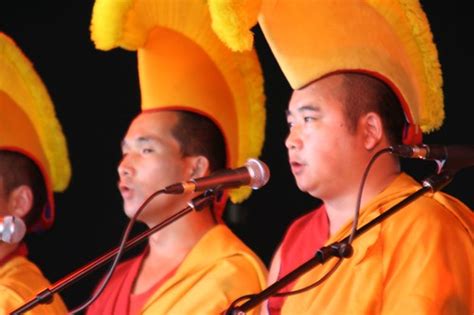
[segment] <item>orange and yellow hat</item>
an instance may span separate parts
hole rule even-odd
[[[60,125],[55,115],[54,107],[46,88],[30,62],[17,46],[13,40],[4,34],[0,32],[0,150],[7,150],[14,151],[24,154],[30,158],[37,164],[43,175],[48,193],[48,202],[43,212],[42,220],[32,227],[31,230],[43,230],[49,228],[54,220],[54,204],[53,191],[58,192],[65,190],[70,180],[71,174],[71,169],[67,151],[67,144]]]
[[[299,89],[313,81],[334,72],[351,71],[368,73],[385,81],[397,94],[402,104],[409,127],[403,142],[413,144],[421,141],[421,132],[429,132],[440,127],[444,118],[442,83],[442,76],[437,52],[427,18],[418,1],[414,0],[250,0],[243,1],[230,0],[209,0],[214,29],[218,35],[228,46],[237,51],[243,51],[252,46],[252,35],[249,31],[257,20],[281,68],[293,89]]]
[[[233,168],[242,165],[250,158],[259,156],[263,145],[265,125],[265,112],[262,73],[255,50],[239,53],[233,52],[222,43],[212,30],[209,11],[206,1],[198,0],[181,1],[167,0],[96,0],[93,11],[91,27],[92,39],[98,49],[109,50],[118,47],[137,51],[142,111],[161,109],[178,109],[192,111],[206,116],[213,120],[221,130],[226,140],[228,160],[228,167]],[[240,202],[249,196],[251,189],[244,187],[230,192],[230,197],[233,202]]]

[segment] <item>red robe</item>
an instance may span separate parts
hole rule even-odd
[[[277,279],[280,279],[314,256],[318,249],[322,247],[329,237],[329,223],[325,207],[323,206],[299,218],[290,226],[280,247],[281,255],[281,261],[280,268]],[[268,299],[268,309],[270,314],[274,315],[278,315],[286,297],[279,297],[275,296]],[[290,291],[294,284],[293,282],[279,292]]]
[[[203,236],[188,254],[175,272],[157,288],[143,306],[141,314],[219,314],[226,310],[233,301],[243,295],[260,292],[266,286],[266,269],[258,257],[237,238],[225,225],[217,225]],[[129,314],[129,302],[133,284],[139,270],[141,257],[120,264],[104,291],[88,310],[87,315],[96,314],[104,315],[113,314]],[[258,308],[252,311],[257,312]]]

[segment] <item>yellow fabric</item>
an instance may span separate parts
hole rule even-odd
[[[227,45],[234,51],[243,51],[250,50],[253,45],[253,34],[250,30],[257,22],[257,18],[261,6],[262,0],[212,0],[208,2],[209,8],[212,18],[212,27],[219,36],[224,39]]]
[[[335,273],[319,286],[301,294],[287,297],[282,309],[282,314],[473,314],[474,310],[474,234],[474,217],[472,212],[458,200],[438,192],[434,196],[426,195],[402,209],[388,219],[353,241],[354,253],[352,258],[345,260]],[[362,210],[359,227],[420,188],[419,184],[403,173],[383,192]],[[298,279],[293,289],[301,288],[313,283],[328,271],[336,260],[330,260],[324,265],[320,265]],[[327,242],[327,245],[348,235],[352,224],[348,224]]]
[[[54,200],[53,191],[59,192],[65,190],[70,182],[71,170],[66,141],[59,122],[56,117],[54,107],[46,88],[29,60],[8,36],[0,32],[0,150],[6,150],[15,151],[25,155],[35,162],[42,173],[47,191],[48,203],[44,208],[42,219],[28,229],[36,231],[44,230],[50,227],[54,219]]]
[[[16,256],[8,261],[0,267],[0,315],[8,314],[22,305],[31,299],[39,292],[49,286],[49,282],[44,277],[36,266],[24,257],[20,256]],[[24,314],[35,315],[67,314],[67,310],[63,302],[59,296],[55,295],[51,304],[38,305]]]
[[[212,30],[209,9],[205,0],[184,1],[164,0],[96,0],[94,7],[91,25],[91,36],[97,48],[107,50],[118,47],[137,51],[140,88],[142,99],[141,110],[170,109],[184,109],[202,114],[213,120],[221,130],[226,140],[228,158],[228,167],[234,168],[242,165],[250,158],[259,156],[263,145],[265,125],[265,115],[262,73],[255,50],[242,53],[234,53],[221,42]],[[233,202],[242,202],[251,192],[247,186],[229,193]]]
[[[262,2],[258,18],[259,24],[283,72],[293,88],[298,89],[330,73],[338,71],[349,71],[368,72],[384,80],[395,89],[403,104],[408,121],[414,125],[419,125],[424,132],[429,132],[440,127],[444,119],[442,79],[438,55],[426,16],[417,0],[254,0]],[[220,26],[214,28],[221,39],[234,49],[244,49],[236,38],[249,37],[239,29],[248,25],[248,21],[253,21],[254,17],[241,18],[239,23],[233,21],[226,24],[218,22],[226,18],[233,19],[243,13],[237,12],[231,15],[228,11],[246,9],[235,4],[240,1],[232,0],[209,0],[212,8],[216,2],[224,10],[211,10],[213,21]]]
[[[43,164],[39,166],[46,174],[47,181],[52,183],[54,191],[63,191],[68,185],[71,175],[71,170],[67,152],[66,141],[59,123],[55,115],[53,104],[43,83],[28,59],[8,36],[0,32],[0,95],[0,100],[2,104],[0,110],[0,147],[16,147],[27,153],[35,160]],[[19,110],[23,112],[22,116],[27,116],[28,123],[26,123],[25,117],[21,117],[19,125],[29,124],[35,129],[28,127],[28,131],[35,141],[25,142],[26,132],[17,127],[12,130],[7,131],[5,127],[16,123],[11,115],[20,118],[17,114]],[[11,107],[17,106],[20,110]],[[41,147],[38,147],[37,138]]]
[[[236,299],[247,294],[258,293],[266,287],[266,269],[258,257],[238,239],[234,235],[225,225],[218,225],[203,236],[182,263],[174,275],[162,285],[158,291],[154,293],[144,307],[142,314],[174,314],[178,315],[187,314],[221,314]],[[246,314],[259,314],[257,308]]]

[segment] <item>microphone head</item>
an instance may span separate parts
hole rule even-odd
[[[270,177],[270,171],[267,165],[263,162],[257,159],[252,158],[247,160],[246,164],[245,164],[249,172],[251,179],[249,185],[255,190],[260,188],[265,185],[268,181]]]
[[[18,243],[22,240],[26,232],[26,226],[23,220],[17,217],[13,216],[5,216],[0,224],[0,241],[7,243],[13,244]]]

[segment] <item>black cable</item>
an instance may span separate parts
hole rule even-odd
[[[234,310],[237,304],[238,303],[244,300],[248,300],[252,299],[255,295],[256,294],[251,294],[247,295],[241,296],[233,301],[228,308],[226,313],[224,314],[228,314],[230,315],[232,314],[232,310]]]
[[[115,258],[110,267],[109,271],[103,279],[99,287],[94,293],[91,298],[85,302],[81,305],[69,312],[69,314],[75,314],[83,310],[95,301],[104,290],[106,285],[109,281],[112,275],[116,268],[117,264],[121,257],[123,253],[125,245],[128,239],[129,235],[136,220],[141,213],[152,199],[165,191],[162,189],[157,191],[152,194],[144,201],[135,214],[129,222],[122,236],[118,251],[116,254]]]
[[[349,245],[350,237],[356,238],[392,215],[427,192],[434,192],[439,190],[446,186],[452,179],[455,173],[453,170],[446,170],[423,181],[423,187],[382,213],[359,228],[355,225],[354,235],[350,235],[338,242],[335,242],[328,246],[321,247],[312,258],[308,260],[277,281],[264,290],[250,298],[251,299],[233,310],[227,310],[226,314],[241,314],[253,308],[270,297],[277,295],[273,292],[280,290],[319,264],[322,264],[332,257],[349,258],[352,254],[352,247]],[[393,148],[389,147],[378,152],[373,156],[366,169],[359,191],[359,199],[357,211],[359,211],[362,192],[365,181],[369,170],[376,159],[384,152],[394,153]],[[276,293],[280,296],[288,295],[297,292],[301,293],[311,287],[317,286],[315,283],[307,287],[293,292]],[[316,282],[319,284],[325,280],[335,268],[333,268],[321,279]]]
[[[348,240],[346,244],[342,244],[342,246],[346,246],[351,245],[355,234],[356,234],[358,224],[360,208],[363,190],[367,177],[371,168],[373,164],[382,154],[387,153],[392,153],[391,147],[380,150],[374,154],[366,167],[360,184],[355,210],[354,218],[351,233]],[[280,297],[298,294],[302,293],[311,289],[319,285],[325,281],[329,276],[333,274],[343,261],[344,257],[342,255],[334,266],[322,277],[315,282],[303,288],[295,290],[284,292],[279,292],[273,295]]]
[[[363,190],[365,183],[366,180],[370,170],[373,164],[381,155],[386,153],[390,153],[393,151],[391,147],[390,147],[380,150],[374,154],[365,169],[360,185],[358,193],[358,196],[356,204],[355,213],[352,228],[350,236],[348,240],[347,244],[352,244],[353,239],[356,233],[358,224],[360,208]]]

